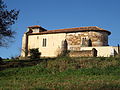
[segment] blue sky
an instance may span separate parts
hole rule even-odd
[[[20,10],[19,18],[18,19],[16,23],[12,27],[12,29],[16,31],[15,39],[13,43],[9,44],[9,47],[7,48],[0,47],[0,56],[4,58],[9,58],[13,56],[14,57],[20,55],[21,46],[22,36],[28,26],[37,25],[39,25],[49,30],[64,28],[80,27],[85,26],[97,26],[103,28],[112,32],[112,33],[109,37],[109,45],[115,46],[119,43],[120,45],[120,35],[119,37],[120,31],[120,27],[119,29],[120,23],[120,0],[4,0],[7,5],[9,10],[12,9]]]

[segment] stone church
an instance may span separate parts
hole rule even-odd
[[[65,43],[67,43],[67,50],[72,51],[77,51],[92,50],[94,47],[97,51],[97,56],[100,57],[98,56],[108,57],[115,54],[115,52],[118,53],[117,47],[109,46],[108,43],[108,37],[111,33],[112,32],[103,29],[96,26],[83,27],[71,28],[62,29],[52,30],[48,30],[38,25],[34,25],[36,26],[31,26],[27,28],[27,30],[24,34],[22,40],[22,49],[21,56],[24,57],[29,56],[29,50],[33,48],[38,48],[41,53],[41,57],[56,57],[61,54],[62,48],[63,48]]]

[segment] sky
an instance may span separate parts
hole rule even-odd
[[[0,47],[0,57],[5,58],[9,58],[19,56],[20,54],[21,49],[22,45],[22,37],[24,33],[25,32],[26,32],[28,26],[39,25],[48,30],[60,29],[67,28],[79,27],[88,26],[97,26],[104,29],[109,31],[112,33],[109,37],[109,45],[112,46],[117,46],[117,44],[120,44],[120,32],[119,28],[120,24],[120,0],[4,0],[4,1],[7,5],[9,10],[13,9],[20,10],[20,13],[18,19],[15,24],[11,27],[14,31],[16,31],[14,42],[10,43],[9,46],[10,47]]]

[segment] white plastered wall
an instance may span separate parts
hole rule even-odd
[[[36,35],[29,35],[28,40],[28,49],[37,48],[39,48],[39,50],[41,53],[41,57],[55,57],[59,54],[61,49],[62,41],[65,40],[66,36],[66,34],[64,33],[59,33],[57,34],[50,34]],[[43,39],[45,39],[46,37],[46,47],[43,47]]]
[[[97,51],[97,57],[110,57],[110,56],[115,54],[116,51],[118,54],[118,48],[117,47],[109,46],[102,46],[100,47],[81,47],[81,50],[92,50],[92,48],[95,48]]]

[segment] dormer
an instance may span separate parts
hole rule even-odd
[[[30,26],[28,27],[28,31],[26,32],[31,33],[37,33],[45,31],[47,31],[47,30],[38,25],[33,25],[35,26]]]

